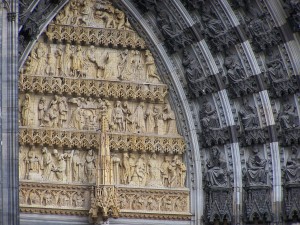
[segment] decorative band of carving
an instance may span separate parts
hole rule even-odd
[[[81,132],[69,130],[43,129],[21,128],[20,127],[19,142],[22,145],[39,145],[58,146],[72,148],[95,148],[99,147],[100,141],[99,132],[95,132],[87,131]],[[113,133],[109,133],[110,143],[110,147],[111,151],[136,151],[149,152],[168,153],[172,153],[183,154],[185,150],[185,145],[184,141],[182,137],[154,136],[139,135],[135,134],[129,135],[125,135]]]
[[[76,27],[68,25],[59,25],[49,24],[46,34],[50,41],[56,40],[61,42],[65,41],[71,43],[71,42],[82,43],[100,46],[108,46],[130,48],[136,48],[145,49],[146,45],[143,39],[138,36],[134,31],[126,30],[120,30],[100,28],[84,27]]]
[[[91,204],[91,186],[85,185],[77,185],[53,184],[41,183],[21,182],[19,195],[20,197],[20,206],[21,212],[71,215],[88,216]],[[117,187],[118,191],[118,202],[120,209],[120,217],[137,218],[174,219],[179,220],[189,220],[191,216],[189,212],[189,191],[186,189],[178,189],[174,190],[166,189],[153,189]]]
[[[108,81],[87,79],[75,79],[59,77],[54,77],[34,76],[22,75],[19,80],[19,91],[22,92],[53,93],[62,94],[92,96],[117,99],[121,98],[124,99],[141,100],[145,100],[153,102],[161,102],[163,103],[167,94],[167,86],[162,84],[147,84],[148,88],[145,88],[145,84],[141,84],[129,82],[112,81]]]

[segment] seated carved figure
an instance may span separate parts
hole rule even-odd
[[[210,158],[207,162],[206,167],[207,165],[206,179],[207,185],[213,187],[226,187],[228,182],[227,177],[226,167],[226,163],[222,158],[221,160],[220,151],[217,146],[213,147],[210,154]]]
[[[259,157],[259,150],[256,148],[254,148],[252,152],[253,154],[248,158],[247,165],[247,170],[245,176],[246,174],[247,181],[249,185],[256,185],[267,184],[267,172],[265,168],[266,166],[267,160],[263,159],[260,155]]]
[[[300,180],[300,165],[299,160],[297,156],[297,151],[298,151],[297,147],[293,146],[292,148],[292,152],[293,152],[290,158],[287,160],[286,165],[284,169],[285,174],[285,178],[288,183],[292,183],[299,182]]]
[[[249,104],[247,99],[245,97],[243,100],[243,104],[239,111],[239,115],[240,115],[244,130],[248,130],[259,127],[259,119],[257,115],[256,108],[250,105]]]
[[[202,125],[205,130],[211,130],[209,129],[219,128],[220,126],[216,109],[215,109],[214,105],[213,105],[206,100],[208,99],[204,99],[204,104],[203,109],[201,113],[202,113],[203,117],[201,120]]]
[[[290,104],[285,104],[282,109],[278,116],[280,124],[283,129],[287,129],[291,128],[296,127],[298,126],[297,121],[297,115],[296,108],[291,106]]]

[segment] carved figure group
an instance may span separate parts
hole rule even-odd
[[[19,167],[20,171],[22,171],[20,174],[20,179],[33,180],[55,181],[66,182],[84,182],[91,183],[95,182],[95,172],[96,166],[95,164],[96,158],[93,150],[88,150],[88,152],[84,154],[80,154],[79,150],[66,150],[61,154],[57,149],[53,149],[52,153],[48,150],[47,146],[42,148],[41,152],[35,151],[37,150],[30,148],[27,152],[24,147],[21,147],[21,155]]]
[[[162,161],[158,155],[154,153],[147,159],[146,155],[142,154],[137,158],[135,154],[131,153],[123,153],[123,157],[121,165],[122,169],[121,183],[131,185],[138,186],[161,187],[184,187],[186,175],[186,168],[185,164],[181,161],[178,155],[175,155],[171,161],[169,156],[164,156]]]

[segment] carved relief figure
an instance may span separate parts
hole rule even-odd
[[[124,116],[124,111],[121,105],[121,102],[119,101],[117,101],[115,107],[112,112],[112,121],[115,125],[116,127],[116,131],[120,132],[123,131],[124,131],[125,123],[124,125],[125,121]]]
[[[27,169],[26,167],[27,153],[23,146],[20,146],[19,149],[19,179],[21,180],[25,178],[26,173]]]
[[[240,109],[239,112],[239,114],[241,118],[244,129],[245,130],[250,130],[254,128],[258,128],[259,126],[259,119],[257,115],[256,107],[251,106],[248,101],[247,98],[243,98],[243,104]]]
[[[25,97],[22,103],[21,104],[21,125],[23,126],[27,126],[32,125],[33,113],[31,108],[32,106],[31,99],[29,94],[25,94]]]
[[[122,163],[123,171],[122,182],[123,184],[127,184],[129,183],[131,179],[130,174],[131,171],[129,170],[131,169],[130,166],[129,157],[128,153],[123,153],[123,159]]]
[[[208,186],[224,187],[227,186],[228,181],[226,167],[227,169],[226,162],[221,158],[221,154],[219,148],[215,146],[211,150],[210,157],[211,158],[207,160],[206,167],[207,165],[207,170],[205,178]]]
[[[50,76],[54,76],[56,73],[56,60],[53,54],[49,53],[48,52],[47,59],[48,57],[47,65],[45,70],[46,74]]]
[[[62,128],[64,125],[64,124],[67,120],[68,106],[67,102],[66,97],[60,97],[58,101],[58,109],[59,113],[58,120],[58,127]]]
[[[75,52],[71,56],[72,62],[71,66],[72,64],[71,70],[74,77],[84,77],[83,70],[83,61],[84,61],[82,49],[80,45],[78,45]]]
[[[53,166],[51,170],[53,171],[58,181],[62,181],[62,182],[66,181],[66,162],[64,156],[64,154],[59,154],[57,150],[55,148],[53,151],[53,154],[56,159],[57,160],[56,165]]]
[[[73,177],[73,181],[76,182],[81,181],[81,175],[82,171],[83,163],[81,160],[79,153],[79,151],[77,150],[75,150],[74,153],[72,160],[72,167]]]
[[[118,72],[119,76],[118,78],[121,80],[128,80],[131,74],[129,63],[130,61],[130,54],[128,50],[129,49],[125,49],[124,51],[120,53],[120,60],[117,67],[118,68]]]
[[[89,60],[96,68],[96,78],[101,78],[102,76],[102,71],[104,68],[103,66],[100,62],[97,56],[96,55],[96,50],[94,46],[92,44],[89,49],[87,51],[87,56]],[[91,71],[90,72],[91,74]]]
[[[157,114],[154,110],[154,106],[151,106],[149,105],[145,114],[146,118],[146,129],[148,133],[154,133],[156,125],[155,127],[155,117]]]
[[[71,46],[70,44],[67,44],[65,48],[64,54],[63,55],[61,69],[62,67],[62,75],[65,76],[70,76],[71,60],[72,51]]]
[[[170,160],[168,157],[169,156],[164,156],[164,160],[161,165],[161,172],[163,185],[166,187],[169,187],[170,182],[169,177],[170,179],[169,171],[171,170],[170,167],[171,167]]]
[[[173,112],[168,104],[164,107],[162,115],[162,117],[165,122],[166,135],[167,134],[172,134],[177,133],[176,123],[175,120],[175,116],[174,112]]]
[[[40,168],[40,160],[39,158],[33,149],[29,149],[27,156],[26,163],[26,170],[27,168],[26,174],[26,178],[29,180],[39,180],[41,178],[39,174]]]
[[[296,107],[294,107],[291,105],[287,103],[283,105],[283,109],[281,111],[278,116],[280,124],[283,129],[287,129],[291,128],[296,127],[298,126],[297,119],[298,121],[298,116],[297,114]]]
[[[219,128],[220,126],[218,118],[217,112],[214,106],[205,98],[204,101],[203,109],[201,115],[202,113],[203,117],[201,120],[202,125],[205,130],[213,129],[215,128]]]
[[[300,161],[298,155],[298,149],[296,146],[292,146],[292,154],[287,161],[284,170],[285,174],[285,178],[288,183],[292,183],[299,182],[300,180]]]
[[[224,65],[227,70],[227,72],[226,76],[228,80],[228,83],[233,84],[237,83],[245,78],[246,76],[244,69],[240,66],[237,60],[232,56],[225,58]]]
[[[136,108],[134,113],[133,116],[133,121],[136,126],[136,129],[138,133],[144,133],[146,131],[145,120],[144,104],[142,101]]]
[[[87,182],[90,183],[96,182],[95,181],[95,163],[96,159],[95,156],[94,151],[90,149],[87,154],[85,158],[85,165],[84,163],[85,174],[87,178]]]
[[[43,180],[47,180],[46,181],[50,180],[51,170],[53,166],[53,162],[51,153],[50,153],[46,147],[43,147],[42,150],[42,160]]]
[[[146,168],[145,155],[141,155],[137,161],[135,167],[134,174],[133,172],[132,178],[130,184],[131,185],[145,186],[147,177],[146,170]]]
[[[260,156],[259,155],[259,149],[257,148],[253,148],[252,153],[252,155],[248,158],[247,165],[247,170],[246,174],[249,185],[259,185],[266,184],[267,182],[267,172],[265,169],[267,161]]]
[[[34,75],[43,75],[45,71],[46,65],[46,60],[47,50],[46,46],[42,43],[39,43],[39,44],[34,53],[32,56],[32,57],[34,61],[33,61],[35,65]]]
[[[157,156],[154,152],[149,160],[148,165],[148,172],[149,174],[148,181],[147,185],[150,186],[158,187],[162,186],[161,171],[162,173],[161,169],[160,164],[157,158]]]
[[[52,194],[48,191],[46,191],[43,197],[44,203],[46,206],[51,206],[53,202],[53,201],[52,197],[53,198]]]
[[[149,81],[156,80],[160,81],[160,79],[157,73],[157,72],[155,64],[154,59],[150,51],[148,50],[146,50],[145,57],[146,73],[146,81]]]
[[[82,107],[83,102],[82,98],[78,97],[80,98],[73,98],[68,101],[76,105],[75,111],[74,109],[72,113],[71,112],[71,116],[69,124],[70,127],[75,129],[79,129],[79,130],[83,129],[84,124],[83,120],[83,116]]]
[[[60,126],[58,126],[59,122],[59,105],[60,97],[56,95],[55,95],[53,100],[50,101],[48,110],[47,111],[44,118],[44,124],[56,128]]]
[[[73,198],[74,204],[75,207],[80,208],[84,206],[84,202],[85,200],[82,195],[79,191],[77,191]]]
[[[46,98],[42,97],[39,102],[38,105],[38,119],[41,127],[42,125],[43,127],[43,122],[46,109],[45,103],[45,99]]]

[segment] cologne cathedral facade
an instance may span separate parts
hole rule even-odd
[[[123,225],[246,225],[250,224],[283,225],[300,224],[300,6],[300,0],[69,0],[2,0],[0,5],[1,93],[1,146],[0,225],[104,224]]]

